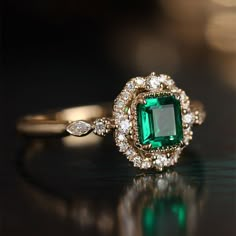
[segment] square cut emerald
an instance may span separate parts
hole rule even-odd
[[[167,95],[163,96],[145,98],[146,104],[137,104],[137,112],[138,132],[139,140],[140,144],[145,145],[151,144],[152,149],[164,147],[171,146],[179,144],[183,139],[183,130],[182,125],[181,110],[180,101],[173,96]]]

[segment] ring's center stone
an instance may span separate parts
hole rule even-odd
[[[146,104],[138,104],[137,107],[138,133],[139,137],[139,141],[142,145],[146,145],[151,144],[151,149],[175,145],[180,144],[183,138],[183,130],[182,125],[181,110],[180,101],[173,96],[168,96],[164,95],[166,96],[152,97],[145,98]]]

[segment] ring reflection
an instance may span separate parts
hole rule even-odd
[[[201,200],[199,197],[197,186],[192,185],[183,177],[176,172],[168,172],[166,173],[149,176],[142,176],[134,180],[132,186],[129,187],[122,199],[118,208],[118,212],[120,227],[120,235],[124,235],[129,236],[133,235],[140,236],[142,235],[147,236],[162,235],[160,236],[173,235],[194,235],[199,214],[201,207]]]
[[[35,141],[26,147],[18,167],[18,188],[24,200],[34,212],[35,218],[41,216],[49,218],[59,220],[61,227],[69,222],[71,227],[78,235],[142,236],[167,235],[195,235],[199,218],[205,198],[203,183],[204,179],[202,165],[194,153],[186,153],[186,163],[172,171],[143,175],[136,175],[142,172],[131,172],[133,167],[128,167],[126,162],[119,164],[121,160],[113,156],[113,162],[105,159],[108,164],[104,167],[97,164],[104,163],[104,159],[94,160],[94,153],[100,149],[89,149],[85,148],[71,149],[71,145],[67,148],[55,143]],[[115,162],[117,171],[110,168]],[[57,155],[57,153],[64,153],[64,155]],[[70,151],[70,157],[66,154]]]

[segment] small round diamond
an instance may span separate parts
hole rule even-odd
[[[168,164],[168,159],[164,156],[163,155],[161,159],[163,166],[167,166]]]
[[[127,133],[129,130],[131,126],[131,124],[129,120],[128,119],[124,119],[120,121],[120,129],[125,133]]]
[[[170,87],[174,85],[175,84],[173,80],[169,78],[168,78],[165,83],[166,85]]]
[[[125,90],[122,94],[122,96],[124,100],[128,100],[130,96],[130,95],[131,94],[126,91]]]
[[[187,97],[185,92],[180,90],[181,94],[180,93],[180,98],[182,101],[186,101],[188,97]]]
[[[160,159],[158,159],[153,162],[158,168],[162,168],[163,166],[163,165]]]
[[[159,78],[155,76],[151,76],[149,80],[149,85],[151,89],[157,89],[160,85],[160,83]]]
[[[118,138],[119,141],[123,141],[127,139],[126,138],[125,135],[120,133],[117,138]]]
[[[96,121],[95,120],[95,124],[94,133],[95,133],[99,135],[104,135],[106,132],[106,125],[104,121],[100,120]]]
[[[155,165],[162,168],[164,166],[168,166],[169,162],[167,157],[163,154],[159,154],[157,155],[156,156],[156,160],[154,162]]]
[[[122,100],[120,100],[116,102],[117,107],[119,108],[123,108],[124,106],[124,101]]]
[[[128,91],[131,92],[133,92],[135,90],[135,86],[133,82],[131,81],[129,82],[128,82],[126,86]]]
[[[126,152],[127,155],[129,156],[135,154],[135,153],[132,149],[128,149]]]
[[[133,159],[134,167],[140,167],[141,165],[141,158],[138,156],[137,156]]]
[[[128,144],[124,142],[123,142],[119,144],[120,150],[121,152],[125,152],[128,148]]]
[[[116,120],[121,120],[123,118],[123,114],[120,112],[114,112],[114,116]]]
[[[141,165],[142,170],[143,169],[147,169],[151,168],[151,164],[152,165],[150,161],[146,160],[144,160]]]
[[[143,87],[145,85],[145,81],[144,78],[140,77],[137,77],[135,80],[137,86],[139,87]]]
[[[184,123],[191,124],[192,123],[194,119],[192,114],[190,113],[186,114],[183,116],[183,121]]]
[[[160,83],[165,83],[167,79],[167,76],[162,74],[158,76],[158,79]]]
[[[131,160],[133,159],[135,154],[136,154],[134,150],[130,149],[128,149],[125,153],[128,159]]]

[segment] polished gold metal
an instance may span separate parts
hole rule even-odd
[[[135,167],[143,169],[156,168],[154,169],[161,170],[165,167],[173,165],[177,162],[184,147],[188,145],[192,138],[192,126],[202,124],[206,114],[203,105],[197,101],[191,101],[184,91],[176,86],[174,81],[169,76],[152,72],[151,74],[145,77],[136,77],[129,80],[126,84],[124,88],[114,101],[113,110],[111,103],[95,105],[84,106],[66,109],[60,111],[47,113],[47,114],[32,115],[24,117],[18,122],[17,127],[18,131],[29,136],[67,136],[69,135],[81,137],[86,136],[91,133],[102,137],[109,133],[114,131],[115,141],[119,149]],[[145,98],[152,96],[161,96],[163,95],[172,95],[180,101],[182,118],[183,132],[184,137],[179,145],[163,147],[152,151],[149,145],[142,146],[139,141],[138,134],[137,114],[136,109],[138,103],[145,103]]]
[[[17,130],[23,134],[31,136],[51,136],[58,135],[64,136],[71,135],[67,131],[67,127],[74,121],[81,120],[89,122],[92,122],[96,119],[100,117],[111,117],[112,111],[112,104],[108,103],[104,103],[106,104],[84,106],[69,108],[53,112],[49,112],[44,114],[30,115],[24,117],[18,121],[17,126]]]

